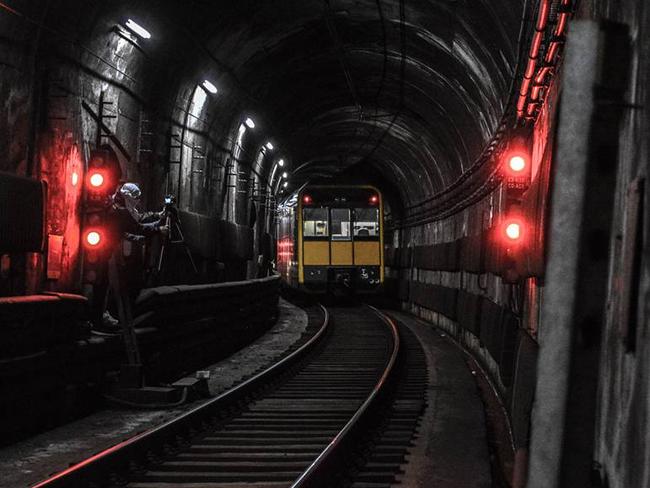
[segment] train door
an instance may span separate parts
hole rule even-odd
[[[353,231],[354,247],[353,251],[354,257],[354,265],[359,266],[380,266],[381,262],[381,254],[379,208],[375,207],[363,207],[359,208],[355,208],[353,214],[354,221],[353,226]]]
[[[330,212],[331,232],[331,266],[350,266],[354,265],[353,248],[351,226],[351,210],[348,208],[332,208]]]
[[[302,218],[303,226],[303,266],[328,266],[330,262],[329,233],[329,220],[328,216],[329,210],[326,206],[317,208],[303,208],[303,214]]]

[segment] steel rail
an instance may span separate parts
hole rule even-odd
[[[99,477],[124,469],[128,469],[129,463],[137,460],[147,453],[173,440],[176,436],[185,434],[194,425],[200,424],[204,420],[226,406],[235,404],[269,381],[273,377],[290,367],[318,344],[328,330],[330,323],[330,315],[325,307],[319,305],[324,315],[322,324],[317,333],[298,349],[263,371],[207,402],[161,425],[132,437],[58,473],[51,477],[32,486],[32,488],[79,487]]]
[[[303,473],[291,486],[291,488],[309,488],[331,486],[331,478],[339,469],[341,465],[340,461],[354,440],[355,435],[359,433],[365,420],[372,414],[372,407],[376,405],[385,391],[397,360],[400,349],[400,339],[397,326],[393,320],[374,307],[366,305],[390,328],[393,340],[393,347],[390,357],[382,374],[372,391],[353,416],[345,425],[321,453]]]

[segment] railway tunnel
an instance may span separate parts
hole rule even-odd
[[[350,486],[647,487],[650,481],[647,307],[647,204],[644,187],[648,164],[647,68],[649,9],[643,0],[509,0],[139,1],[9,0],[0,2],[0,369],[1,449],[7,486],[60,486],[242,486]],[[233,460],[210,458],[205,442],[170,461],[170,441],[158,453],[152,443],[188,419],[182,405],[210,404],[220,429],[241,432],[220,422],[253,397],[259,405],[228,421],[261,437],[269,425],[295,426],[289,417],[304,420],[305,438],[293,442],[306,447],[328,436],[311,432],[343,420],[343,406],[315,419],[311,396],[364,390],[366,378],[325,364],[334,357],[363,371],[377,367],[377,351],[396,338],[405,351],[395,367],[397,404],[419,406],[407,436],[408,407],[367,408],[394,415],[346,427],[315,461],[290,449],[276,457],[256,452],[238,464],[260,460],[269,477],[230,478]],[[281,265],[305,268],[305,207],[343,207],[350,188],[371,188],[360,206],[377,206],[376,234],[327,213],[321,225],[339,229],[339,240],[377,243],[378,288],[363,294],[347,288],[332,295],[298,293],[276,274]],[[110,209],[125,182],[138,184],[140,210],[156,211],[153,236],[117,244]],[[316,358],[291,380],[254,379],[266,367],[272,336],[286,343],[274,375],[292,358],[301,361],[322,334],[325,345],[314,345]],[[125,458],[138,465],[137,450],[154,452],[161,468],[125,469]],[[242,390],[260,381],[284,385],[268,400]],[[204,399],[207,373],[232,380],[208,400]],[[96,322],[114,299],[115,330],[103,332]],[[310,467],[281,481],[289,457]],[[279,411],[290,401],[311,406],[297,415]],[[147,414],[131,417],[114,406],[128,410],[148,405]],[[333,266],[334,235],[329,238],[325,266]],[[289,234],[279,224],[290,214],[298,219]],[[377,429],[387,434],[374,446],[366,439]],[[357,453],[354,441],[373,454],[370,461]],[[330,333],[316,333],[317,325],[330,323]],[[393,451],[404,435],[404,453]],[[194,479],[188,463],[203,470]],[[372,322],[384,332],[366,332]],[[351,469],[345,456],[359,460]]]

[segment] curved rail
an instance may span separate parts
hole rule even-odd
[[[393,349],[382,374],[370,394],[353,416],[322,452],[293,484],[290,488],[310,488],[324,486],[328,486],[329,477],[337,471],[334,467],[353,441],[353,437],[359,430],[363,422],[371,414],[372,408],[380,398],[381,394],[385,391],[390,376],[393,371],[400,349],[400,340],[398,330],[394,321],[374,307],[367,305],[391,330],[393,341]]]
[[[79,487],[84,482],[101,475],[115,471],[115,466],[127,467],[129,462],[140,457],[148,450],[164,444],[166,440],[181,434],[189,430],[190,426],[198,424],[218,410],[243,398],[300,359],[322,339],[330,323],[330,316],[328,311],[324,306],[319,305],[324,315],[322,324],[317,333],[298,349],[263,371],[216,397],[176,418],[109,448],[47,479],[32,486],[32,488]]]

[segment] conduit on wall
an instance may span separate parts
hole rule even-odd
[[[560,52],[565,42],[566,29],[569,17],[572,13],[572,0],[540,0],[538,14],[529,52],[527,65],[520,89],[517,105],[517,115],[520,120],[535,120],[545,97],[550,80],[550,74],[556,71]],[[554,3],[557,11],[554,27],[549,30],[550,21]],[[545,45],[545,51],[542,57],[542,49]]]

